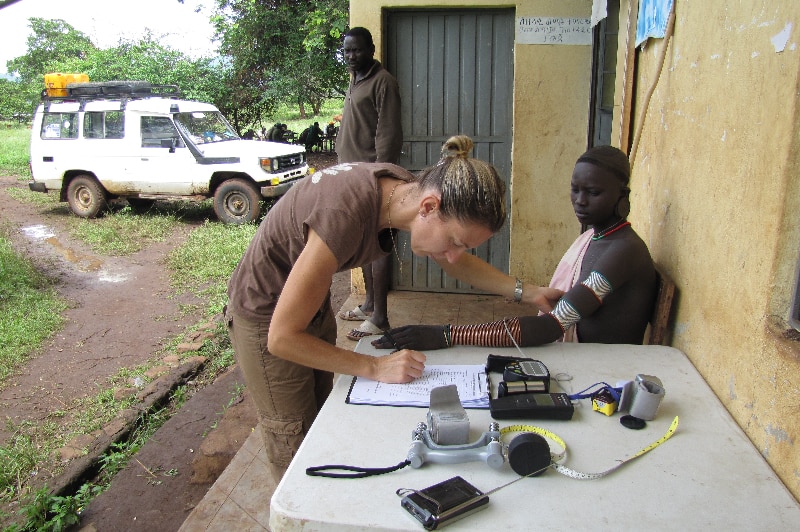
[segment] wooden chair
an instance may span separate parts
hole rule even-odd
[[[666,334],[676,288],[674,283],[671,279],[663,270],[660,266],[655,265],[656,270],[657,290],[655,303],[648,330],[645,340],[645,344],[652,345],[667,345],[667,339]]]

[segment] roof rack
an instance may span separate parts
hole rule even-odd
[[[66,87],[67,96],[48,96],[45,90],[41,93],[46,110],[52,101],[79,101],[82,109],[87,101],[115,99],[122,100],[122,110],[128,100],[160,97],[165,98],[176,98],[180,96],[178,85],[155,85],[145,81],[109,81],[105,82],[84,82],[68,83]]]

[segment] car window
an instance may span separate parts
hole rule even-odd
[[[220,112],[202,111],[176,113],[175,119],[182,129],[182,131],[186,132],[195,144],[200,144],[232,140],[239,138],[231,126]]]
[[[46,113],[43,115],[42,128],[40,133],[41,139],[74,139],[78,137],[78,128],[77,124],[78,120],[77,113]]]
[[[182,146],[181,140],[177,130],[172,122],[169,118],[165,117],[143,116],[141,119],[141,133],[142,147],[155,147],[157,148],[175,146]]]
[[[84,138],[95,139],[120,139],[124,137],[124,114],[120,111],[107,111],[103,112],[84,112],[83,132]]]

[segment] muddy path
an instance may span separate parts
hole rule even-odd
[[[95,253],[85,244],[70,237],[65,225],[72,215],[66,204],[42,207],[20,202],[8,195],[8,188],[27,188],[27,181],[0,175],[0,227],[11,240],[16,251],[30,258],[38,269],[53,279],[56,291],[67,303],[62,326],[0,390],[0,444],[6,444],[11,433],[8,427],[25,422],[70,424],[76,398],[94,396],[118,370],[144,363],[161,353],[166,343],[209,320],[201,311],[187,314],[181,310],[183,306],[206,305],[190,294],[175,295],[164,260],[170,251],[181,244],[202,219],[181,224],[165,242],[153,244],[130,256],[114,257]],[[254,427],[255,413],[246,391],[238,403],[231,405],[232,391],[243,389],[243,378],[235,366],[211,383],[203,383],[186,404],[159,430],[115,478],[110,488],[87,507],[82,525],[94,530],[177,530],[192,508],[199,502]],[[338,310],[350,294],[349,273],[337,274],[332,289],[332,303]],[[308,159],[320,169],[335,163],[335,154],[313,155]],[[36,486],[58,480],[48,471],[37,471]],[[178,472],[153,480],[147,472]]]

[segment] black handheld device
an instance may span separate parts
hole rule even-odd
[[[401,506],[420,522],[426,530],[435,530],[486,507],[489,501],[489,497],[461,477],[457,476],[421,490],[410,493],[402,498]]]
[[[490,412],[493,419],[537,419],[570,420],[574,413],[574,408],[567,394],[561,393],[517,393],[490,400]]]
[[[529,360],[525,361],[514,361],[507,364],[503,371],[503,377],[505,381],[513,382],[516,381],[532,381],[549,379],[549,372],[545,365],[540,361],[536,360]]]

